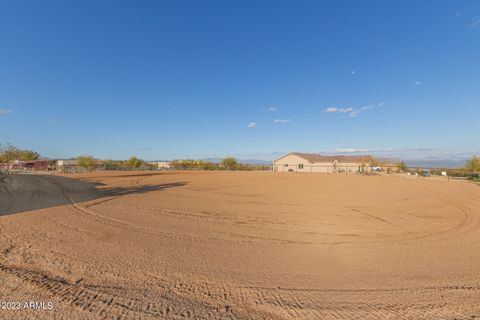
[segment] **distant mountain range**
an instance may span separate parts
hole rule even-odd
[[[436,160],[430,159],[414,159],[410,160],[404,160],[405,163],[410,167],[434,168],[459,168],[464,166],[467,160],[444,160],[434,159]]]

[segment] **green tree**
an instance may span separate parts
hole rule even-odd
[[[105,167],[106,170],[113,170],[116,166],[115,162],[113,160],[109,159],[102,161],[102,163]]]
[[[40,154],[34,151],[28,150],[21,150],[20,155],[20,160],[29,161],[33,160],[37,160],[40,156]]]
[[[479,158],[475,155],[470,159],[468,160],[464,168],[464,170],[468,171],[469,172],[480,172],[480,158]]]
[[[28,161],[33,160],[37,160],[40,156],[40,154],[34,151],[30,150],[24,150],[19,148],[12,144],[8,143],[5,145],[0,145],[0,162],[10,162],[16,160]]]
[[[77,165],[81,167],[88,168],[90,172],[94,166],[96,163],[95,159],[91,156],[81,156],[77,158]]]
[[[0,161],[3,162],[8,162],[19,159],[17,157],[19,149],[13,145],[9,143],[5,144],[7,145],[0,145]]]
[[[105,159],[107,160],[102,161],[103,164],[108,166],[112,166],[116,163],[114,161],[110,159]]]
[[[227,157],[221,161],[221,164],[225,169],[230,170],[236,170],[240,168],[240,166],[238,162],[235,158],[231,157]]]
[[[401,172],[405,172],[407,169],[407,167],[404,161],[399,161],[401,162],[397,162],[396,165],[396,166],[400,173]]]
[[[141,167],[144,163],[144,161],[143,160],[138,158],[134,156],[131,156],[127,162],[127,166],[128,165],[135,168]]]

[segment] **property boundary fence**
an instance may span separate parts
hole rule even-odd
[[[170,168],[153,166],[151,165],[145,165],[138,167],[131,166],[125,165],[106,165],[105,164],[101,165],[87,166],[88,167],[74,165],[56,166],[51,167],[51,170],[59,172],[68,173],[82,173],[95,172],[118,171],[164,171],[173,170]]]

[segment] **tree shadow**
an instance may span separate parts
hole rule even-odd
[[[72,202],[83,202],[103,198],[124,196],[134,194],[141,194],[185,186],[187,182],[174,182],[152,185],[145,185],[118,187],[105,187],[105,184],[99,182],[69,178],[68,177],[40,175],[0,175],[0,216],[26,212],[34,210],[43,209],[72,204]]]

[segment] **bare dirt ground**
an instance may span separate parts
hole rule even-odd
[[[364,176],[279,174],[251,172],[172,172],[159,174],[143,173],[108,173],[61,176],[16,175],[0,176],[0,302],[53,302],[53,310],[22,307],[18,310],[0,310],[0,319],[353,319],[480,319],[480,186],[467,183]]]

